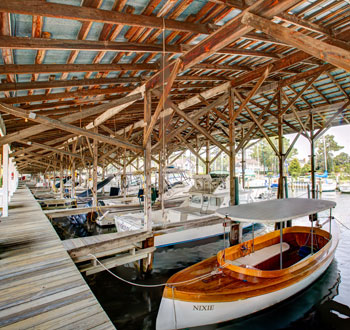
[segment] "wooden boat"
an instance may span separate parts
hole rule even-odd
[[[319,277],[327,268],[333,260],[338,241],[338,228],[329,216],[329,231],[316,227],[311,223],[311,227],[305,226],[287,227],[264,235],[221,251],[216,255],[181,271],[172,276],[168,281],[164,291],[158,314],[156,326],[157,330],[170,329],[179,329],[218,323],[246,316],[274,305],[292,296],[307,287]],[[251,221],[256,223],[269,221],[282,223],[288,220],[317,213],[334,207],[335,203],[331,201],[303,199],[295,198],[294,199],[272,200],[224,208],[219,210],[218,214],[236,221]]]

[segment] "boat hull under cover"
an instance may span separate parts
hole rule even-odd
[[[246,316],[260,311],[270,307],[282,301],[287,299],[301,291],[311,284],[324,273],[332,261],[334,256],[334,251],[333,255],[319,268],[309,276],[291,286],[285,288],[280,290],[251,298],[230,302],[221,302],[207,303],[189,302],[163,298],[160,305],[156,326],[156,330],[180,329],[189,327],[202,326],[210,324],[224,322]]]
[[[280,280],[278,285],[272,284],[273,279],[266,278],[267,281],[265,289],[261,287],[256,292],[252,286],[249,290],[249,281],[246,290],[241,290],[240,293],[229,295],[229,290],[238,291],[232,287],[230,280],[225,282],[231,289],[225,291],[225,286],[222,287],[221,280],[217,280],[216,285],[211,285],[208,294],[190,290],[192,284],[188,284],[186,291],[176,291],[176,284],[174,289],[170,286],[165,289],[159,310],[156,325],[156,330],[178,329],[201,326],[223,322],[243,317],[252,314],[270,307],[282,301],[287,299],[301,291],[311,284],[324,273],[334,258],[335,251],[338,243],[339,229],[334,221],[332,224],[332,239],[320,250],[310,257],[309,263],[307,257],[300,263],[295,264],[294,268],[298,268],[298,265],[306,263],[302,268],[287,275],[286,280]],[[213,271],[214,268],[209,265],[214,265],[216,258],[212,257],[188,268],[194,270],[198,270],[201,268],[207,272]],[[180,274],[187,271],[184,270],[170,277],[169,283],[181,281]],[[239,277],[235,276],[236,280],[232,279],[233,282],[238,280],[241,281],[245,279],[240,274]],[[199,281],[204,289],[208,284],[204,284],[207,282]],[[197,273],[199,277],[202,274],[195,271],[191,272]],[[228,295],[232,297],[228,299]]]

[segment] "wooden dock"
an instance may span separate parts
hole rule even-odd
[[[98,302],[68,254],[51,224],[30,192],[28,188],[19,188],[14,195],[9,208],[9,217],[0,219],[0,328],[19,329],[37,328],[42,329],[116,329]]]
[[[52,219],[52,218],[56,218],[68,216],[72,215],[85,214],[92,211],[96,211],[96,207],[81,207],[77,208],[57,209],[48,210],[43,211],[46,215],[48,217]],[[109,210],[115,212],[129,212],[137,210],[138,212],[140,209],[140,205],[138,204],[132,203],[134,204],[124,204],[126,205],[120,204],[112,205],[98,206],[98,210],[102,212],[108,211]]]
[[[145,248],[143,243],[148,239],[152,239],[154,233],[141,230],[136,230],[136,231],[113,233],[86,237],[63,240],[63,244],[73,260],[78,266],[79,270],[87,275],[89,275],[105,270],[102,266],[96,263],[96,260],[89,254],[92,254],[99,259],[104,258],[99,261],[107,268],[113,268],[118,266],[148,258],[149,258],[156,248],[152,246]]]

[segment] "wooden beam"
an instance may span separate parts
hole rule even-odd
[[[245,107],[246,111],[248,112],[251,118],[254,122],[259,128],[261,132],[264,136],[269,144],[276,154],[277,155],[278,155],[278,151],[268,135],[262,125],[255,116],[255,115],[246,105]],[[241,96],[236,92],[237,97],[239,98],[242,103],[243,105],[245,100],[242,100]]]
[[[227,99],[227,93],[220,97],[209,105],[195,112],[193,116],[191,116],[191,120],[195,121],[196,120],[197,120],[211,110],[212,107],[215,107],[220,105],[226,101]],[[165,137],[166,141],[164,142],[166,143],[186,129],[191,125],[187,120],[184,124],[177,128],[173,130],[168,134]],[[158,142],[153,146],[153,149],[156,149],[162,146],[162,140]],[[180,105],[176,106],[181,110]],[[173,111],[173,109],[170,110]]]
[[[11,36],[11,25],[10,14],[8,13],[1,13],[0,16],[0,34],[3,35]],[[10,65],[14,63],[13,57],[12,50],[8,49],[2,49],[1,51],[4,64],[6,65]],[[7,80],[10,82],[14,83],[16,80],[14,74],[9,74],[11,75],[7,75]],[[6,96],[9,96],[9,93],[5,93]]]
[[[126,42],[105,41],[83,40],[57,39],[17,37],[7,36],[0,36],[0,48],[7,49],[26,49],[49,50],[60,50],[83,51],[101,51],[105,52],[109,51],[118,52],[153,53],[163,53],[163,46],[160,44],[150,44]],[[278,54],[241,48],[234,48],[226,47],[216,51],[220,54],[238,55],[259,57],[268,58],[279,58]],[[184,44],[182,45],[165,45],[164,51],[167,53],[182,53],[191,48],[189,45]],[[242,66],[242,70],[247,70],[247,67]],[[236,66],[238,70],[240,66]]]
[[[241,20],[242,16],[238,15],[237,17],[219,29],[220,33],[215,33],[206,38],[200,43],[196,45],[190,50],[183,54],[182,59],[186,64],[185,69],[194,65],[210,55],[223,48],[246,33],[252,30],[251,28],[242,28]],[[249,8],[251,9],[263,12],[266,17],[272,17],[299,2],[299,0],[282,0],[277,3],[273,0],[260,0]],[[281,62],[276,63],[273,68],[276,70],[280,70],[285,67],[290,65],[301,58],[303,59],[311,57],[302,52],[299,56],[288,57]],[[147,81],[146,84],[141,86],[139,91],[144,92],[145,88],[152,89],[159,85],[161,82],[162,72],[158,72]],[[203,93],[202,96],[207,98],[223,93],[229,86],[229,82],[226,87],[222,85],[216,89],[212,89],[207,93]],[[249,81],[259,78],[264,71],[266,67],[264,67],[249,73],[249,77],[244,75],[243,79],[249,79]],[[100,124],[114,115],[113,112],[107,111],[101,116],[96,124]],[[188,107],[187,103],[192,102],[197,103],[201,101],[196,97],[182,103],[184,107]],[[145,121],[141,120],[134,125],[134,128],[143,127]],[[171,71],[175,64],[175,60],[165,69]],[[235,80],[232,85],[236,84],[238,80]],[[164,111],[164,116],[169,114]],[[88,127],[93,127],[93,123]],[[181,105],[180,109],[183,109]]]
[[[234,122],[241,113],[244,108],[248,111],[248,109],[247,105],[250,100],[255,94],[257,90],[258,90],[265,80],[269,74],[270,71],[272,67],[271,65],[270,65],[266,67],[264,72],[263,74],[255,85],[253,89],[251,90],[247,96],[241,103],[238,109],[234,113],[232,119],[229,119]]]
[[[223,65],[208,63],[200,63],[193,66],[192,69],[205,70],[213,70],[232,71],[251,71],[251,69],[247,66],[241,65],[243,66],[237,65]]]
[[[170,92],[176,76],[181,68],[182,64],[182,62],[179,58],[176,62],[174,67],[170,74],[169,78],[165,87],[162,88],[164,88],[155,111],[147,128],[144,135],[143,144],[145,146],[153,130],[154,126],[158,119],[160,113],[162,109],[165,110],[164,105],[167,99]]]
[[[202,102],[200,96],[206,99],[209,99],[226,92],[230,86],[234,87],[238,87],[245,84],[249,83],[255,80],[260,78],[264,73],[267,68],[271,65],[272,67],[270,71],[272,73],[286,68],[311,57],[312,56],[302,51],[298,51],[279,60],[260,67],[253,71],[245,73],[231,81],[232,82],[227,82],[202,92],[186,100],[179,103],[178,107],[182,110]],[[134,128],[140,128],[144,126],[144,120],[140,120],[134,123]],[[168,109],[162,113],[165,115],[169,115],[173,111]],[[125,128],[128,130],[131,128],[131,125]],[[121,134],[122,132],[118,130],[118,134]],[[205,77],[211,78],[206,75]],[[177,77],[181,79],[181,76]]]
[[[290,100],[286,106],[282,109],[280,115],[284,115],[295,103],[303,94],[316,80],[322,72],[316,75],[308,81],[306,83],[300,91],[296,94],[294,98]]]
[[[79,90],[72,92],[54,93],[34,95],[13,97],[4,98],[0,98],[0,103],[11,104],[18,104],[36,102],[51,100],[54,100],[70,98],[79,98],[88,96],[105,95],[117,93],[129,92],[133,89],[122,87],[112,87],[114,88],[91,89],[83,90]]]
[[[219,29],[197,44],[183,54],[182,59],[184,65],[183,68],[185,70],[190,68],[216,52],[227,46],[247,33],[253,30],[253,28],[242,24],[241,21],[243,15],[242,12]],[[265,17],[270,18],[289,8],[300,1],[298,0],[284,0],[277,2],[273,0],[261,0],[249,7],[250,11],[259,13]],[[147,88],[153,88],[159,85],[161,80],[161,73],[159,72],[147,81]],[[174,60],[169,66],[170,71],[175,64]]]
[[[245,13],[242,22],[247,25],[264,32],[284,42],[324,61],[326,61],[338,67],[345,69],[346,71],[350,71],[350,45],[346,49],[335,46],[330,43],[318,40],[296,31],[291,30],[262,17],[249,13]]]
[[[74,79],[65,80],[43,81],[20,82],[18,83],[4,83],[0,84],[0,91],[30,90],[33,89],[42,89],[61,88],[83,86],[108,85],[114,84],[133,83],[140,83],[142,79],[135,77],[129,77],[123,78],[106,78],[86,79],[82,79],[78,80]]]
[[[334,119],[340,115],[350,104],[350,101],[347,102],[337,110],[337,112],[331,116],[323,126],[323,127],[318,130],[313,136],[314,139],[318,139],[323,133],[323,132],[329,128]]]
[[[245,135],[245,136],[241,138],[241,140],[239,144],[235,150],[236,154],[242,147],[243,149],[244,144],[250,139],[252,139],[258,130],[256,130],[254,135],[251,136],[251,134],[257,125],[254,122],[250,127],[248,131]],[[261,112],[256,120],[260,122],[261,125],[262,127],[265,122],[266,121],[260,121],[269,110],[279,93],[279,88],[276,93],[274,95],[269,102]],[[260,127],[258,126],[257,126],[258,128]]]
[[[33,146],[43,149],[53,151],[53,152],[69,156],[74,158],[78,158],[82,159],[83,157],[80,155],[73,153],[60,149],[49,146],[48,145],[35,142],[17,141],[26,145]],[[27,152],[25,150],[25,148],[23,152]],[[39,154],[38,156],[40,156]]]
[[[196,45],[190,50],[183,55],[184,69],[187,69],[191,67],[195,64],[203,60],[220,49],[225,47],[245,34],[249,33],[253,30],[250,26],[244,25],[241,22],[243,15],[242,12],[208,37]],[[298,0],[290,0],[277,2],[272,0],[266,0],[262,1],[258,1],[249,7],[250,12],[258,13],[267,18],[271,18],[275,15],[289,8],[300,1]]]
[[[131,101],[135,101],[143,97],[141,93],[136,94],[124,97],[111,102],[108,104],[104,104],[88,109],[84,111],[71,114],[60,118],[61,123],[72,123],[77,121],[100,113],[108,109],[112,109],[122,105],[126,104]],[[23,139],[52,129],[52,126],[42,125],[36,125],[36,126],[21,130],[14,133],[5,135],[4,137],[0,137],[0,145],[10,143],[14,141]],[[8,105],[4,107],[9,107]]]
[[[179,140],[180,141],[197,157],[205,164],[206,162],[200,155],[193,147],[190,143],[188,143],[180,134],[176,136]]]
[[[144,139],[145,152],[144,153],[144,172],[145,176],[144,199],[144,211],[145,217],[144,226],[144,230],[149,231],[152,229],[152,218],[151,220],[152,215],[151,196],[151,139],[149,134],[147,140]],[[144,127],[144,133],[143,131],[144,138],[147,134],[148,128],[151,122],[151,106],[152,98],[151,91],[147,90],[145,93],[144,102],[144,121],[148,125]]]
[[[23,110],[9,105],[0,104],[0,111],[19,117],[31,120],[50,127],[52,128],[56,128],[76,134],[85,136],[89,138],[96,139],[99,141],[133,150],[140,151],[142,150],[142,147],[132,144],[126,141],[121,138],[112,138],[107,136],[92,132],[86,129],[81,128],[61,121],[44,116],[33,113],[32,112],[28,114]]]
[[[280,13],[277,17],[278,18],[292,24],[307,30],[321,34],[328,36],[332,35],[332,30],[327,28],[321,27],[321,26],[301,18],[296,16],[297,15],[292,15],[285,12],[284,13]]]
[[[76,134],[70,134],[56,139],[51,140],[45,144],[51,146],[52,146],[62,142],[68,142],[66,141],[76,136],[74,135]],[[31,147],[12,152],[9,157],[13,157],[19,155],[23,153],[23,150],[30,151],[34,151],[39,149],[41,149],[35,146],[31,146]],[[46,152],[43,150],[37,152],[40,153],[38,154]]]
[[[178,108],[173,102],[169,102],[169,104],[172,108],[178,115],[184,119],[199,132],[202,134],[215,145],[227,154],[229,154],[229,152],[222,144],[215,140],[215,138],[205,129],[201,126],[194,120],[190,117],[186,115],[183,111]]]
[[[122,52],[161,53],[163,52],[163,48],[162,44],[149,44],[125,42],[119,42],[104,40],[105,41],[85,40],[57,39],[35,38],[22,37],[0,36],[0,48],[7,49],[26,49],[49,50],[60,50],[93,51],[105,51]],[[165,53],[182,53],[181,45],[165,45]]]
[[[6,12],[27,15],[32,15],[74,20],[83,21],[125,25],[130,26],[143,27],[169,30],[183,32],[187,32],[203,34],[209,34],[212,30],[211,26],[207,24],[198,24],[186,22],[181,22],[174,20],[154,16],[138,15],[129,14],[124,12],[122,13],[114,11],[104,10],[92,8],[53,3],[48,3],[37,0],[27,0],[25,7],[22,1],[12,0],[2,0],[0,4],[0,12]]]
[[[139,70],[155,71],[159,69],[159,65],[155,64],[115,64],[110,64],[28,64],[22,65],[14,64],[4,65],[0,65],[0,74],[22,74],[45,73],[49,73],[90,72],[97,72],[120,71],[141,71]]]

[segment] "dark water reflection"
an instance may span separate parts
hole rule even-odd
[[[337,220],[346,226],[340,225],[341,233],[341,239],[336,254],[336,258],[321,278],[305,290],[290,299],[267,310],[241,320],[199,328],[202,329],[265,329],[345,329],[350,330],[350,230],[345,227],[350,228],[350,195],[342,195],[334,193],[323,194],[322,198],[336,200],[337,206],[333,213]],[[154,329],[157,314],[162,292],[162,288],[145,289],[127,285],[114,278],[105,272],[87,277],[87,281],[99,301],[115,325],[120,330],[145,329]],[[154,269],[151,275],[144,279],[138,278],[137,272],[133,266],[119,268],[112,270],[120,276],[139,283],[152,284],[164,282],[174,273],[186,267],[215,254],[223,247],[223,239],[199,246],[170,248],[158,250],[155,254],[154,261]],[[249,239],[251,234],[246,234],[244,238]]]

